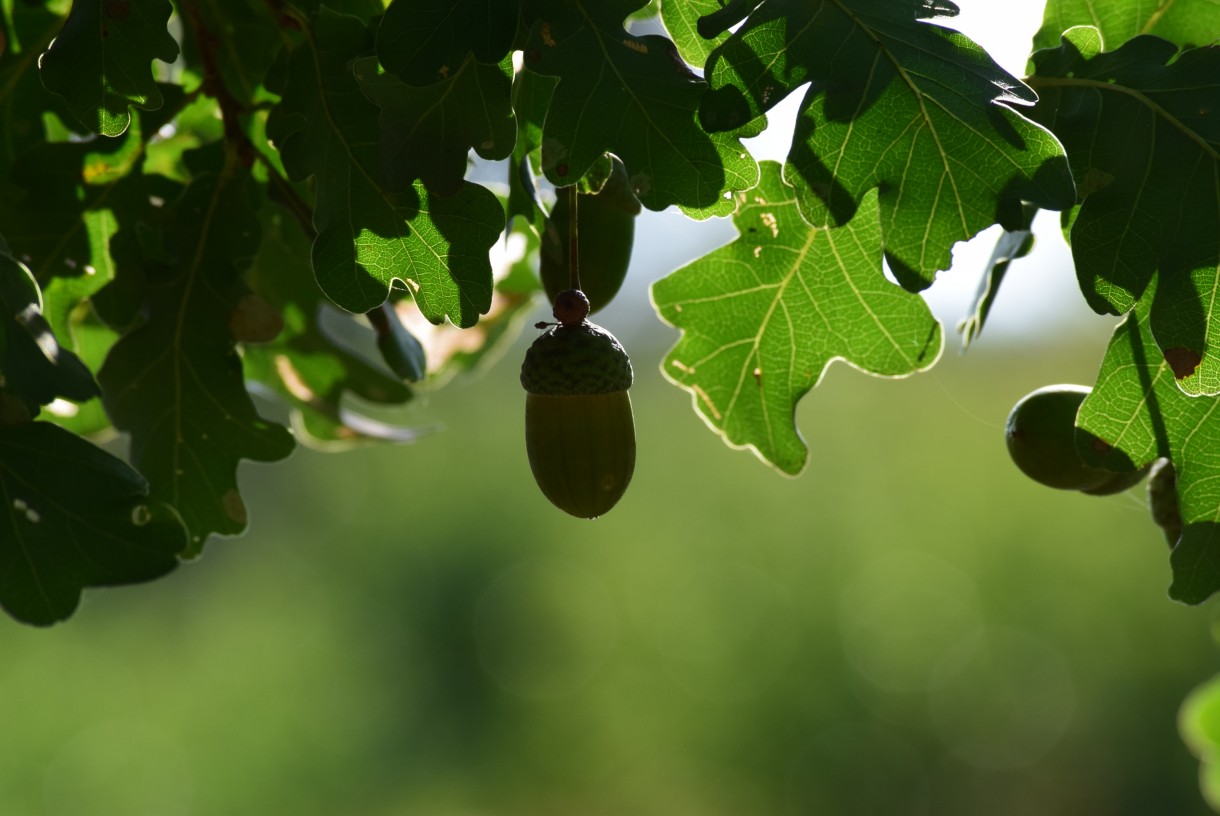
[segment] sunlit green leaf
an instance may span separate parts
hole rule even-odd
[[[685,66],[670,39],[655,35],[636,37],[623,29],[624,16],[644,4],[635,0],[619,0],[613,3],[550,3],[533,28],[525,50],[525,69],[559,78],[543,127],[542,169],[551,183],[562,187],[576,182],[603,153],[612,152],[625,163],[636,195],[645,206],[656,211],[675,204],[696,218],[729,214],[733,208],[731,193],[752,187],[757,182],[757,166],[736,136],[753,135],[758,131],[734,134],[704,132],[695,114],[707,85]]]
[[[1058,47],[1061,33],[1075,26],[1091,26],[1099,30],[1108,50],[1114,50],[1128,40],[1143,34],[1151,34],[1170,41],[1181,47],[1206,45],[1220,38],[1220,5],[1211,0],[1106,0],[1047,0],[1042,27],[1034,37],[1034,49]]]
[[[429,191],[448,196],[461,190],[471,149],[487,160],[505,159],[512,152],[516,130],[510,101],[511,79],[500,66],[476,62],[472,56],[457,64],[444,80],[425,87],[408,86],[392,74],[380,70],[376,58],[370,56],[356,61],[352,68],[364,94],[380,108],[380,136],[382,178],[389,189],[399,190],[420,178]]]
[[[755,118],[804,82],[813,82],[802,101],[784,179],[796,187],[803,214],[816,225],[843,225],[854,217],[865,192],[877,187],[885,256],[901,285],[915,291],[930,285],[937,271],[950,266],[952,246],[997,222],[1017,229],[1023,200],[1051,210],[1069,207],[1075,199],[1072,183],[1060,144],[1045,130],[1022,116],[1012,105],[1029,105],[1037,99],[1030,90],[999,67],[982,48],[957,32],[920,20],[952,5],[890,0],[817,1],[773,0],[759,7],[736,33],[712,54],[706,71],[713,89],[702,101],[702,121],[711,128],[729,130]]]
[[[131,434],[131,462],[150,480],[152,496],[176,507],[191,533],[191,553],[197,553],[210,534],[232,535],[244,530],[248,517],[235,480],[239,460],[274,461],[287,456],[294,444],[288,431],[259,417],[247,392],[230,322],[238,303],[247,292],[238,272],[259,247],[258,219],[249,202],[248,182],[234,169],[231,175],[201,177],[192,183],[170,211],[164,250],[174,263],[150,271],[146,322],[122,337],[115,345],[99,375],[104,401],[116,427]]]
[[[293,55],[287,91],[268,123],[268,133],[281,150],[284,166],[295,181],[315,176],[318,182],[313,221],[318,233],[312,249],[313,270],[323,291],[340,307],[363,314],[386,300],[393,281],[404,281],[430,322],[448,319],[461,326],[472,326],[490,305],[492,283],[487,251],[503,228],[504,214],[493,194],[483,187],[464,181],[454,196],[430,196],[419,183],[398,194],[389,192],[379,173],[378,108],[365,98],[347,64],[353,59],[368,54],[369,33],[358,19],[321,8],[309,41]]]
[[[1181,52],[1166,40],[1138,36],[1114,52],[1103,52],[1096,30],[1078,27],[1066,33],[1059,48],[1034,54],[1037,73],[1029,80],[1042,96],[1033,114],[1054,130],[1067,149],[1082,201],[1070,229],[1073,256],[1085,299],[1098,312],[1120,314],[1130,310],[1155,272],[1159,272],[1158,298],[1151,311],[1151,329],[1186,393],[1220,394],[1220,315],[1214,307],[1220,257],[1220,129],[1220,46]]]
[[[153,78],[150,63],[154,58],[170,64],[178,57],[178,45],[165,27],[173,9],[168,0],[102,0],[98,2],[75,2],[64,26],[40,60],[42,80],[47,89],[64,97],[76,118],[92,131],[108,136],[121,135],[131,122],[130,106],[154,110],[162,105],[162,95]]]
[[[713,50],[730,36],[729,26],[740,21],[758,5],[760,0],[724,3],[720,0],[687,0],[683,2],[662,2],[661,18],[683,59],[694,66],[702,68]],[[708,32],[712,37],[704,36],[703,30]]]
[[[652,285],[652,299],[661,318],[683,331],[681,339],[665,358],[662,369],[666,377],[692,393],[694,406],[705,421],[734,447],[748,447],[784,473],[797,474],[806,465],[807,449],[795,426],[795,405],[819,380],[832,360],[841,359],[866,372],[886,376],[901,376],[931,367],[941,353],[941,327],[922,299],[890,283],[882,272],[876,194],[868,193],[862,203],[862,216],[843,229],[812,228],[802,219],[794,192],[781,181],[779,164],[764,161],[762,182],[756,189],[738,195],[739,209],[734,217],[739,239],[684,267]]]
[[[1213,397],[1190,397],[1177,387],[1173,370],[1158,352],[1148,323],[1158,285],[1155,276],[1144,294],[1114,333],[1102,363],[1096,386],[1080,408],[1076,424],[1106,444],[1081,451],[1093,463],[1122,471],[1168,456],[1176,468],[1179,508],[1185,528],[1170,558],[1174,576],[1169,595],[1186,603],[1199,604],[1220,588],[1220,462],[1214,454],[1220,447],[1220,399]]]
[[[534,295],[541,289],[537,273],[539,260],[539,236],[528,226],[518,224],[505,238],[502,246],[493,251],[497,258],[493,268],[495,288],[490,309],[474,328],[462,329],[446,324],[431,326],[421,320],[417,309],[405,300],[395,305],[399,317],[423,346],[427,357],[429,382],[438,385],[463,372],[483,369],[495,363],[519,336],[535,306]]]
[[[277,210],[263,213],[263,238],[249,274],[250,286],[282,314],[283,328],[273,340],[243,347],[244,374],[276,394],[292,408],[294,427],[305,442],[321,448],[367,440],[399,440],[413,438],[413,430],[374,421],[358,412],[357,407],[346,403],[353,396],[373,405],[400,405],[412,399],[411,389],[390,372],[359,355],[322,329],[322,311],[327,303],[302,260],[308,253],[309,242],[299,225]],[[369,335],[368,327],[357,327],[353,316],[343,316],[353,330]]]
[[[36,422],[10,427],[0,426],[0,568],[0,606],[20,621],[45,626],[69,617],[77,606],[82,588],[148,581],[173,570],[177,563],[176,555],[186,546],[186,533],[172,508],[148,497],[148,483],[126,463],[66,430],[47,423]]]

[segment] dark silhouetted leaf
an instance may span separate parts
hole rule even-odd
[[[1155,273],[1160,273],[1157,300],[1151,307],[1151,330],[1184,391],[1191,394],[1220,394],[1220,313],[1213,306],[1220,283],[1220,185],[1220,55],[1220,46],[1180,52],[1169,42],[1153,37],[1137,37],[1114,52],[1103,52],[1096,29],[1078,28],[1066,32],[1059,48],[1034,54],[1037,73],[1029,80],[1042,96],[1033,114],[1052,128],[1067,149],[1082,201],[1069,231],[1079,283],[1090,306],[1100,313],[1122,314],[1132,308]]]
[[[45,626],[69,617],[76,610],[82,588],[147,581],[173,570],[186,543],[186,533],[172,508],[148,497],[148,483],[126,463],[66,430],[47,423],[37,422],[0,428],[0,499],[4,511],[0,521],[0,606],[20,621]]]
[[[1012,261],[1025,256],[1032,250],[1034,243],[1032,221],[1038,209],[1025,204],[1022,222],[1024,228],[1005,232],[999,238],[982,276],[969,313],[957,327],[962,336],[962,345],[964,350],[980,335]]]
[[[510,228],[515,217],[523,218],[536,233],[541,231],[545,213],[539,205],[535,172],[540,166],[543,122],[556,84],[555,78],[523,70],[514,75],[512,96],[517,132],[508,170],[509,193],[506,215]]]
[[[670,39],[654,35],[639,37],[626,33],[622,24],[626,15],[644,4],[635,0],[587,4],[550,3],[533,28],[525,50],[525,69],[559,78],[543,127],[542,168],[547,178],[558,187],[576,183],[603,153],[612,152],[625,163],[634,191],[644,206],[657,211],[674,204],[697,219],[733,212],[732,192],[750,188],[757,182],[757,166],[736,136],[756,134],[760,128],[733,134],[709,134],[697,123],[696,111],[707,85],[683,63]]]
[[[41,292],[30,270],[11,255],[4,241],[0,236],[0,391],[4,400],[11,397],[24,401],[31,416],[36,414],[39,406],[48,404],[58,397],[81,401],[89,400],[98,394],[98,386],[89,370],[75,354],[61,347],[44,315]]]
[[[259,100],[265,77],[283,44],[272,13],[273,5],[262,0],[195,0],[192,4],[206,30],[192,31],[182,44],[189,64],[202,66],[202,61],[197,53],[196,38],[203,38],[227,94],[240,106],[247,107]]]
[[[334,13],[323,5],[306,44],[293,53],[286,93],[268,123],[268,133],[281,150],[284,166],[293,180],[318,179],[313,221],[318,233],[311,252],[315,275],[326,296],[350,312],[365,313],[385,301],[394,280],[404,281],[430,322],[448,319],[461,326],[472,326],[490,306],[492,283],[487,251],[503,228],[504,215],[494,195],[483,187],[464,181],[454,196],[430,196],[419,183],[399,194],[389,192],[379,173],[378,108],[364,97],[348,64],[369,51],[369,33],[357,18]]]
[[[232,535],[244,531],[248,517],[235,480],[239,460],[274,461],[289,455],[294,443],[286,429],[260,418],[245,388],[241,360],[235,348],[230,319],[247,290],[240,277],[240,269],[256,252],[259,242],[258,219],[249,202],[249,181],[233,168],[220,176],[203,176],[193,182],[168,213],[164,249],[172,264],[151,266],[146,322],[117,341],[99,375],[103,398],[116,427],[131,434],[131,462],[150,480],[152,497],[172,504],[181,515],[191,535],[190,554],[196,554],[210,534]]]
[[[357,60],[352,68],[364,94],[380,108],[381,166],[386,185],[395,191],[421,179],[429,191],[451,196],[462,189],[470,149],[489,161],[507,158],[512,151],[516,132],[510,100],[511,79],[502,66],[478,63],[471,56],[457,65],[445,80],[425,87],[414,87],[379,69],[376,58],[370,57]]]
[[[149,63],[155,59],[171,64],[179,54],[178,44],[165,28],[173,8],[168,0],[102,0],[93,3],[74,2],[66,23],[40,61],[42,80],[47,89],[62,96],[77,119],[92,131],[107,136],[119,136],[131,122],[130,106],[156,110],[162,103],[161,93],[153,78]]]
[[[387,71],[397,75],[407,84],[423,86],[449,79],[469,55],[480,63],[497,64],[507,55],[516,31],[519,12],[518,3],[507,0],[395,0],[388,7],[377,31],[377,56]]]
[[[63,99],[46,91],[39,77],[38,58],[62,27],[63,19],[39,3],[12,3],[4,7],[4,21],[0,26],[0,35],[5,41],[0,50],[0,120],[3,124],[3,136],[0,140],[0,203],[4,194],[4,183],[17,157],[44,140],[46,126],[43,119],[59,118],[64,123],[77,124]]]

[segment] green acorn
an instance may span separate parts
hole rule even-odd
[[[1053,385],[1037,389],[1020,400],[1009,414],[1006,425],[1006,442],[1010,456],[1021,471],[1030,478],[1052,488],[1077,490],[1090,495],[1110,495],[1127,489],[1139,482],[1148,473],[1148,467],[1127,471],[1118,471],[1089,465],[1080,457],[1077,447],[1077,434],[1083,434],[1097,445],[1105,445],[1103,441],[1076,428],[1075,422],[1080,406],[1091,391],[1088,387],[1076,385]]]
[[[633,245],[635,221],[642,208],[631,189],[625,166],[617,157],[611,157],[610,173],[597,193],[578,193],[575,212],[567,190],[562,190],[545,224],[540,252],[540,278],[548,298],[554,302],[560,291],[570,288],[570,222],[574,212],[578,222],[578,261],[581,289],[590,302],[590,314],[605,307],[618,292],[627,274]]]
[[[557,295],[554,313],[559,323],[547,329],[529,348],[522,366],[521,382],[526,391],[526,446],[531,469],[539,488],[554,505],[575,517],[594,519],[610,510],[624,494],[632,476],[635,460],[634,420],[628,390],[633,380],[632,368],[626,352],[611,333],[587,320],[588,301],[580,290],[567,290]]]

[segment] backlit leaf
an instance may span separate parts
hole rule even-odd
[[[804,82],[812,83],[802,102],[784,176],[796,189],[804,216],[816,225],[842,225],[853,219],[866,191],[877,188],[885,256],[901,285],[915,291],[930,285],[937,271],[950,266],[952,246],[997,222],[1013,230],[1019,225],[1022,200],[1053,210],[1072,206],[1074,189],[1060,145],[1047,131],[1022,116],[1014,106],[1029,105],[1037,99],[1030,89],[1001,69],[981,47],[955,31],[920,20],[939,12],[956,12],[952,4],[887,0],[770,0],[752,13],[741,28],[712,54],[706,72],[713,89],[703,99],[701,117],[707,127],[727,131],[755,118]]]
[[[332,448],[370,440],[404,441],[414,438],[419,432],[370,419],[350,399],[376,405],[400,405],[412,399],[412,390],[389,371],[362,356],[323,329],[323,311],[329,305],[301,260],[307,256],[309,241],[299,226],[278,210],[263,213],[263,238],[249,274],[250,286],[282,314],[283,328],[272,341],[244,346],[243,360],[246,377],[269,389],[292,408],[293,425],[302,441],[315,447]],[[371,334],[367,327],[357,326],[354,315],[335,314],[336,320],[345,322],[352,333]]]
[[[652,299],[660,317],[683,331],[681,339],[665,358],[662,369],[666,377],[692,393],[695,409],[732,447],[750,447],[761,458],[787,474],[798,474],[806,464],[807,448],[795,426],[796,402],[819,381],[829,363],[839,358],[866,372],[884,376],[902,376],[933,366],[943,346],[940,325],[921,298],[888,282],[882,271],[876,193],[867,193],[861,205],[862,216],[847,227],[832,229],[810,227],[800,216],[795,193],[781,181],[779,164],[764,161],[762,183],[755,189],[738,195],[739,208],[734,218],[739,238],[653,284]]]
[[[712,51],[730,36],[729,27],[742,19],[758,5],[760,0],[733,1],[726,4],[720,0],[686,0],[686,2],[663,2],[661,9],[662,20],[683,59],[692,65],[702,68]]]
[[[1091,26],[1098,29],[1108,50],[1115,50],[1126,41],[1139,35],[1150,34],[1170,41],[1181,47],[1207,45],[1220,37],[1220,5],[1212,0],[1048,0],[1041,27],[1034,38],[1034,49],[1058,47],[1061,33],[1075,26]]]
[[[1220,399],[1213,397],[1190,397],[1177,387],[1173,370],[1158,352],[1148,323],[1158,285],[1155,276],[1144,294],[1116,330],[1105,353],[1096,385],[1079,410],[1077,425],[1111,446],[1081,450],[1093,463],[1122,471],[1165,457],[1170,458],[1176,468],[1178,500],[1184,531],[1170,557],[1174,575],[1169,595],[1186,603],[1199,604],[1220,588],[1220,446]]]

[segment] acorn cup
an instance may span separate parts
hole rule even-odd
[[[565,290],[556,297],[554,314],[559,323],[551,326],[529,347],[521,371],[521,382],[526,391],[526,447],[531,469],[541,491],[556,507],[576,517],[593,519],[609,511],[625,493],[635,465],[634,423],[628,390],[634,380],[628,355],[611,333],[587,320],[588,301],[579,290]]]

